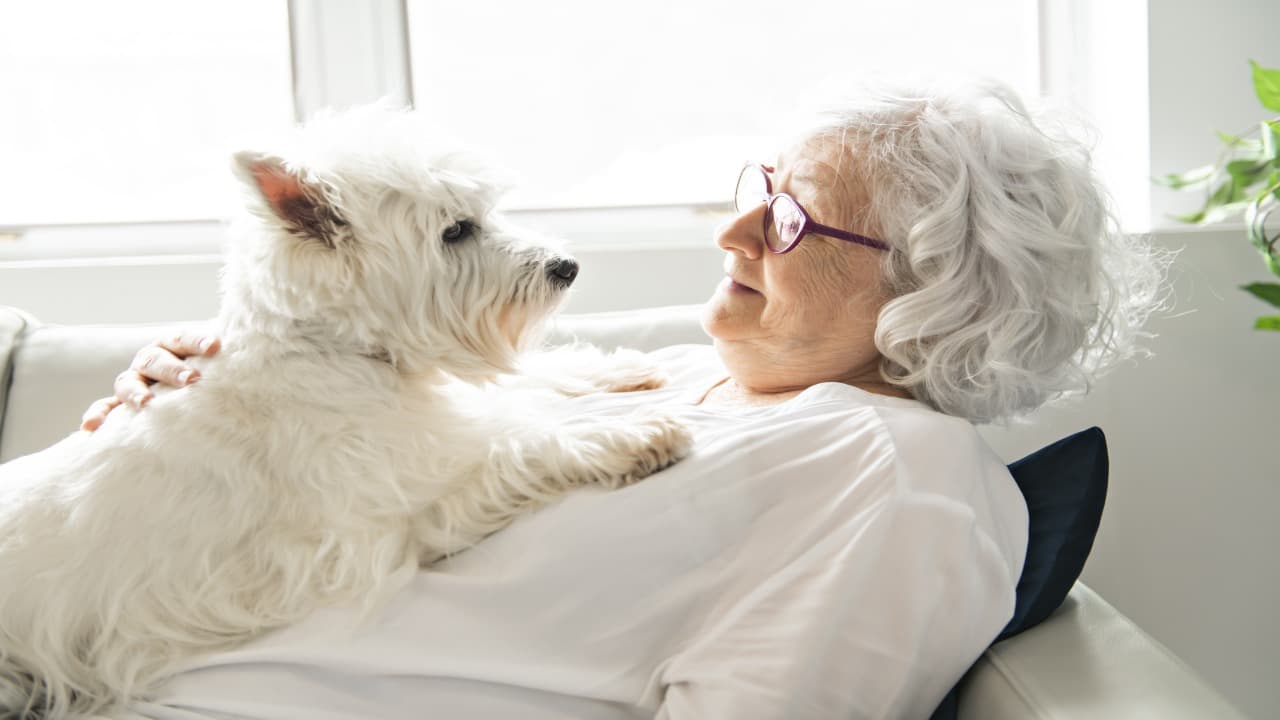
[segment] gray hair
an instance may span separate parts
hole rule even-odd
[[[1095,376],[1132,353],[1141,325],[1156,305],[1169,259],[1152,249],[1147,238],[1122,235],[1106,194],[1094,176],[1087,147],[1047,121],[1037,122],[1012,90],[991,80],[929,89],[875,89],[824,114],[813,136],[838,138],[866,181],[865,225],[893,248],[884,259],[883,278],[892,299],[880,311],[875,337],[884,378],[940,411],[979,423],[1004,421],[1030,412],[1058,396],[1087,392]]]

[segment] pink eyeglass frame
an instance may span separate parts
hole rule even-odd
[[[800,212],[803,222],[794,240],[781,250],[775,250],[766,241],[765,245],[773,254],[784,254],[794,249],[807,234],[812,233],[852,242],[887,252],[891,248],[881,241],[815,222],[806,210],[788,193],[773,193],[770,173],[774,172],[774,168],[756,163],[747,163],[740,173],[734,194],[734,210],[740,213],[745,209],[738,207],[738,196],[742,181],[748,171],[754,167],[764,177],[767,196],[762,200],[767,207],[762,220],[762,229],[767,239],[770,219],[774,215],[773,206],[778,200],[785,198]]]

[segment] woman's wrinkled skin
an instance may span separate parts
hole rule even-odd
[[[705,306],[702,320],[732,378],[710,391],[705,402],[719,404],[772,404],[786,399],[814,384],[830,381],[844,382],[871,392],[907,397],[906,392],[882,382],[878,368],[881,357],[874,342],[877,315],[889,297],[879,278],[884,251],[810,233],[789,254],[772,254],[765,246],[762,219],[765,209],[762,204],[718,228],[717,244],[726,251],[725,271],[728,276]],[[875,228],[863,227],[859,211],[863,196],[855,165],[836,140],[811,137],[780,155],[772,177],[773,193],[789,192],[817,222],[876,237]]]

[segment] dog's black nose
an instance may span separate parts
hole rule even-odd
[[[566,287],[572,283],[578,273],[579,267],[578,263],[574,260],[570,258],[558,258],[548,262],[546,267],[549,278],[554,282],[559,283]]]

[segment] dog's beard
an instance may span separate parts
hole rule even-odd
[[[483,321],[475,325],[459,328],[467,339],[459,338],[462,345],[472,348],[484,369],[478,372],[456,372],[457,377],[480,382],[491,381],[495,375],[514,372],[518,356],[540,345],[546,336],[547,321],[567,300],[567,288],[558,286],[535,274],[530,274],[511,296]]]
[[[498,315],[497,324],[500,334],[511,348],[514,354],[522,354],[540,345],[546,334],[547,320],[562,303],[557,299],[537,312],[531,312],[529,308],[512,305],[505,306]]]

